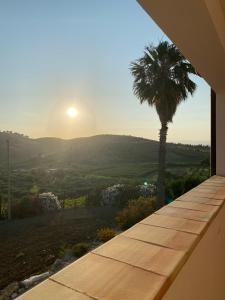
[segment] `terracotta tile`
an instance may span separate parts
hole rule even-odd
[[[216,193],[209,193],[206,191],[198,191],[194,189],[182,195],[183,196],[198,196],[203,197],[210,198],[214,199],[213,198]]]
[[[219,190],[223,190],[224,192],[225,188],[224,183],[223,185],[219,184],[215,184],[209,183],[211,184],[203,184],[202,183],[201,188],[214,189]]]
[[[211,205],[220,206],[222,205],[224,201],[223,200],[213,199],[206,198],[202,197],[194,196],[184,196],[186,195],[182,196],[176,199],[176,201],[180,201],[191,202],[204,204]]]
[[[202,183],[202,184],[196,187],[195,189],[199,188],[200,189],[204,189],[214,191],[220,191],[218,190],[224,191],[225,189],[225,184],[220,184],[206,183]]]
[[[225,197],[225,190],[220,188],[214,190],[210,189],[209,191],[209,189],[201,188],[196,188],[194,189],[189,192],[188,193],[188,194],[197,193],[202,193],[207,194],[211,197],[212,197],[218,194],[219,195],[224,195]]]
[[[209,181],[220,181],[225,182],[225,178],[222,176],[215,175],[213,176],[212,176],[208,179],[206,180]]]
[[[123,233],[121,234],[128,237],[143,241],[154,244],[170,248],[176,250],[180,250],[186,252],[188,252],[191,248],[197,238],[197,235],[192,234],[170,229],[142,224],[140,223]]]
[[[200,211],[206,212],[210,212],[214,213],[220,208],[217,206],[209,205],[198,203],[191,202],[179,201],[173,201],[167,206],[171,207],[175,207],[188,209]]]
[[[225,187],[225,181],[220,181],[212,179],[209,179],[205,180],[205,181],[201,183],[201,185],[206,184],[221,184],[222,186],[222,183]]]
[[[216,196],[217,195],[225,196],[225,190],[221,189],[220,189],[216,192]]]
[[[109,242],[100,247],[92,252],[121,261],[151,271],[167,276],[171,275],[176,268],[178,264],[184,256],[184,252],[177,251],[170,249],[154,245],[139,241],[120,235]]]
[[[213,215],[213,213],[209,212],[205,212],[187,209],[172,207],[170,206],[166,206],[155,212],[156,214],[160,214],[175,217],[179,217],[192,220],[202,221],[206,222],[210,220]]]
[[[60,284],[56,283],[49,279],[38,285],[21,296],[16,299],[21,300],[41,300],[39,299],[48,300],[63,300],[61,299],[70,300],[88,300],[93,299],[83,294],[77,292]]]
[[[89,254],[75,262],[60,272],[52,276],[53,279],[71,288],[85,292],[89,295],[98,299],[117,300],[128,300],[153,299],[160,290],[166,281],[166,277],[125,264],[114,260],[90,253]]]
[[[223,200],[225,199],[225,193],[222,192],[218,192],[213,194],[211,193],[212,194],[205,192],[201,192],[193,191],[191,194],[190,192],[185,194],[186,195],[198,196],[204,198],[214,199]]]
[[[192,191],[190,191],[185,194],[184,195],[184,196],[189,195],[187,196],[196,195],[194,196],[198,195],[202,197],[213,198],[213,196],[217,193],[210,193],[206,191],[190,190]]]
[[[204,182],[206,185],[207,183],[212,184],[225,185],[225,181],[221,180],[211,179]]]
[[[225,193],[220,192],[222,193],[218,192],[214,195],[213,194],[213,199],[221,200],[225,200]]]
[[[224,188],[225,187],[225,183],[215,182],[206,181],[199,186],[202,186],[215,187],[220,188]]]
[[[192,192],[196,192],[210,194],[210,195],[213,194],[211,195],[218,193],[216,192],[220,191],[220,188],[211,188],[199,187],[194,189],[193,188]]]
[[[192,220],[188,220],[183,218],[166,216],[167,215],[152,214],[152,215],[141,221],[140,223],[156,226],[168,228],[177,230],[191,233],[200,234],[205,227],[206,226],[206,222],[201,222]]]

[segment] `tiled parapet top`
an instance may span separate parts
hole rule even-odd
[[[115,300],[143,300],[160,299],[169,287],[199,241],[223,204],[225,197],[225,177],[214,176],[200,185],[171,203],[140,222],[134,226],[57,273],[19,298],[21,300],[59,300],[63,299],[74,300],[100,299]]]

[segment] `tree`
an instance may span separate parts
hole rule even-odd
[[[189,93],[192,95],[196,88],[196,84],[189,77],[190,74],[197,74],[194,68],[184,57],[174,44],[171,44],[166,41],[162,41],[156,46],[151,45],[146,47],[144,53],[143,57],[131,63],[131,72],[134,78],[133,87],[134,94],[139,98],[141,104],[146,103],[156,108],[161,124],[161,128],[159,132],[159,164],[157,186],[157,206],[160,207],[165,204],[165,184],[166,150],[166,142],[168,127],[168,123],[172,121],[178,105],[187,98]]]

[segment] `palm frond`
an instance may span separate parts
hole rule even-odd
[[[171,122],[176,111],[178,105],[188,97],[188,94],[193,94],[196,89],[196,84],[190,79],[189,75],[197,73],[193,66],[189,63],[176,46],[166,41],[161,42],[155,47],[151,44],[145,47],[144,54],[141,58],[131,63],[130,67],[131,73],[134,78],[133,87],[134,94],[138,97],[141,103],[146,102],[150,105],[155,106],[160,119],[166,122]]]

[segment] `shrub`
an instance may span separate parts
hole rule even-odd
[[[188,174],[188,173],[184,176],[181,178],[174,178],[167,181],[166,188],[166,195],[171,198],[175,199],[179,197],[193,188],[197,186],[202,182],[208,178],[207,173],[203,171],[199,170],[195,170]]]
[[[73,253],[76,257],[80,257],[87,253],[90,247],[88,243],[78,243],[77,245],[76,243],[74,247],[73,245],[72,251],[73,249]]]
[[[184,179],[175,179],[166,184],[166,193],[167,197],[169,197],[173,199],[177,198],[183,194],[184,192],[184,186],[185,182]]]
[[[72,247],[71,247],[67,245],[64,245],[60,247],[59,253],[58,255],[60,258],[71,257],[73,256],[73,251]]]
[[[91,246],[87,243],[78,243],[73,246],[69,245],[65,245],[61,246],[59,252],[58,256],[65,259],[65,257],[70,258],[75,256],[76,257],[80,257],[87,253],[90,247]]]
[[[185,193],[193,188],[197,186],[202,182],[208,178],[205,176],[200,175],[202,174],[191,174],[191,175],[186,177],[185,179],[184,186],[184,193]]]
[[[135,200],[131,200],[128,204],[128,206],[118,213],[116,219],[118,226],[122,229],[127,229],[143,219],[154,212],[156,208],[156,203],[154,198],[149,198],[139,197],[139,198]]]
[[[23,218],[30,217],[34,216],[39,215],[42,213],[42,209],[41,204],[38,198],[34,197],[35,198],[29,197],[27,198],[23,198],[20,200],[14,200],[12,203],[12,217],[15,218]]]
[[[119,189],[119,193],[116,200],[116,205],[121,208],[126,207],[128,203],[130,200],[138,198],[140,196],[140,192],[138,186],[126,185],[124,186],[123,186]]]
[[[106,227],[107,228],[102,228],[98,230],[97,231],[97,237],[101,242],[105,242],[113,238],[116,234],[116,233],[113,229]]]
[[[86,204],[88,206],[100,206],[102,201],[102,197],[101,193],[102,189],[101,188],[97,188],[92,190],[87,194],[85,205]]]

